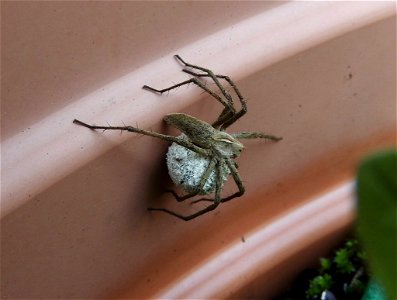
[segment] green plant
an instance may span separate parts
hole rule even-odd
[[[371,270],[374,276],[385,290],[388,299],[392,300],[397,299],[397,190],[397,150],[393,149],[376,153],[365,160],[359,168],[357,184],[358,204],[358,220],[357,222],[359,235],[368,256],[368,262]]]
[[[306,292],[306,297],[307,299],[311,299],[313,298],[317,295],[321,295],[321,293],[325,290],[330,290],[333,284],[333,281],[331,275],[327,274],[323,274],[325,275],[319,275],[313,278],[310,282],[309,287]]]
[[[326,258],[324,257],[319,259],[319,268],[306,270],[298,277],[293,286],[287,293],[278,298],[280,300],[300,300],[304,299],[311,300],[320,300],[325,293],[332,294],[337,300],[357,300],[361,299],[368,281],[368,277],[364,262],[365,256],[357,240],[353,236],[344,242],[344,244],[337,248],[331,256]]]
[[[335,251],[333,257],[329,258],[320,258],[320,267],[318,270],[318,275],[309,281],[309,284],[305,294],[306,299],[320,299],[321,295],[325,290],[330,291],[335,295],[337,299],[360,299],[366,285],[368,278],[365,271],[364,262],[364,258],[365,256],[361,249],[357,240],[353,238],[347,240],[343,246]]]
[[[355,238],[348,239],[343,246],[336,250],[332,258],[320,258],[320,267],[316,270],[306,270],[297,279],[290,291],[276,299],[285,300],[300,300],[305,298],[309,300],[316,300],[323,299],[324,293],[328,293],[338,300],[385,300],[397,300],[397,155],[397,149],[377,153],[365,159],[358,170],[357,185],[358,207],[357,229],[359,241]]]

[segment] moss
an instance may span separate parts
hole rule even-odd
[[[296,281],[289,292],[278,298],[280,300],[299,300],[303,299],[312,300],[319,300],[324,292],[331,294],[338,300],[350,300],[361,299],[368,282],[369,277],[367,273],[364,261],[365,255],[361,249],[356,239],[352,238],[346,241],[342,246],[335,250],[332,256],[327,258],[320,258],[318,268],[314,270],[305,270],[300,277]]]
[[[315,297],[317,295],[321,295],[321,293],[325,290],[330,290],[333,284],[331,275],[327,274],[323,274],[325,275],[319,275],[312,279],[309,284],[309,287],[306,292],[306,299],[311,299]]]

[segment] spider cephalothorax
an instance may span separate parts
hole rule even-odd
[[[176,127],[183,133],[179,136],[170,136],[129,126],[102,126],[90,125],[78,120],[72,122],[92,129],[115,130],[124,130],[154,137],[173,142],[167,154],[167,163],[170,175],[175,184],[180,185],[188,194],[181,196],[171,190],[177,201],[183,201],[198,195],[204,195],[214,192],[214,198],[202,198],[192,202],[209,201],[210,203],[207,207],[192,214],[185,216],[164,208],[148,208],[152,211],[162,211],[187,221],[215,209],[219,204],[240,196],[244,194],[245,189],[237,169],[237,163],[233,160],[240,155],[244,147],[238,139],[262,138],[272,141],[278,141],[282,138],[260,132],[228,133],[224,130],[236,121],[247,112],[246,102],[234,83],[229,77],[222,75],[215,75],[211,70],[187,63],[175,54],[176,59],[186,67],[183,71],[194,77],[165,89],[160,90],[144,85],[144,89],[160,94],[186,84],[193,83],[208,93],[225,107],[213,125],[186,114],[178,113],[168,114],[163,118],[167,123]],[[228,196],[221,197],[222,188],[229,175],[232,176],[238,188],[236,192]],[[232,97],[219,81],[220,79],[226,81],[231,87],[241,103],[241,108],[238,112],[234,106]],[[202,81],[203,76],[212,79],[222,95],[217,94],[206,86]],[[195,73],[192,69],[199,70],[204,73]]]
[[[230,157],[234,158],[240,155],[241,152],[244,147],[242,143],[241,143],[231,135],[223,131],[218,130],[209,124],[203,121],[189,115],[181,113],[173,113],[165,116],[164,120],[169,124],[173,125],[183,132],[192,143],[204,149],[207,149],[214,153],[218,153],[226,157]]]

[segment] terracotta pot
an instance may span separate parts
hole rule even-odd
[[[2,221],[1,285],[4,298],[197,298],[260,297],[269,299],[278,293],[295,274],[340,241],[354,219],[354,171],[359,160],[366,152],[395,143],[395,4],[391,2],[30,2],[2,2]],[[74,118],[97,124],[130,124],[164,133],[177,133],[162,122],[162,116],[172,112],[185,112],[208,121],[214,120],[223,108],[193,85],[159,96],[140,89],[145,84],[161,88],[189,78],[171,56],[178,53],[187,61],[232,77],[247,100],[249,112],[229,131],[256,130],[283,136],[282,142],[271,143],[255,140],[245,142],[246,149],[237,162],[247,191],[244,196],[222,205],[215,211],[188,222],[160,213],[146,211],[149,206],[167,207],[187,214],[203,206],[178,203],[163,190],[171,185],[164,162],[168,143],[147,137],[116,132],[94,132],[71,123]],[[236,188],[230,183],[223,189],[226,195]]]

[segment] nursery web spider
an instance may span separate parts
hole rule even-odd
[[[143,89],[160,94],[191,83],[195,84],[222,104],[224,108],[214,123],[210,124],[184,113],[172,113],[164,117],[165,122],[174,126],[183,133],[179,136],[170,136],[130,126],[104,126],[90,125],[76,119],[72,122],[92,129],[117,130],[133,132],[161,139],[173,143],[170,149],[175,145],[184,151],[186,155],[196,155],[189,161],[203,159],[206,166],[197,167],[194,163],[189,165],[172,166],[168,163],[169,172],[174,182],[178,185],[182,185],[187,194],[181,196],[170,190],[178,202],[187,200],[197,195],[205,195],[214,191],[214,198],[202,198],[192,202],[206,201],[211,202],[208,206],[190,215],[183,215],[164,208],[147,208],[151,211],[161,211],[186,221],[190,220],[215,209],[221,203],[244,195],[245,189],[237,169],[237,163],[233,160],[240,155],[244,147],[238,139],[262,138],[271,141],[278,141],[283,138],[259,132],[226,133],[225,130],[247,112],[247,104],[234,82],[227,76],[214,74],[211,70],[185,62],[179,55],[174,56],[184,67],[183,72],[188,73],[192,78],[163,89],[157,89],[144,85]],[[221,196],[221,190],[230,173],[239,190],[228,196]],[[237,96],[241,106],[240,110],[236,109],[231,95],[220,82],[225,81],[232,89]],[[213,81],[220,94],[213,91],[206,86],[202,78],[208,78]],[[176,182],[173,176],[173,172],[181,172],[180,168],[184,173],[184,179]],[[192,180],[188,177],[201,172],[199,179],[187,186],[185,181]],[[167,161],[175,155],[168,150]]]

